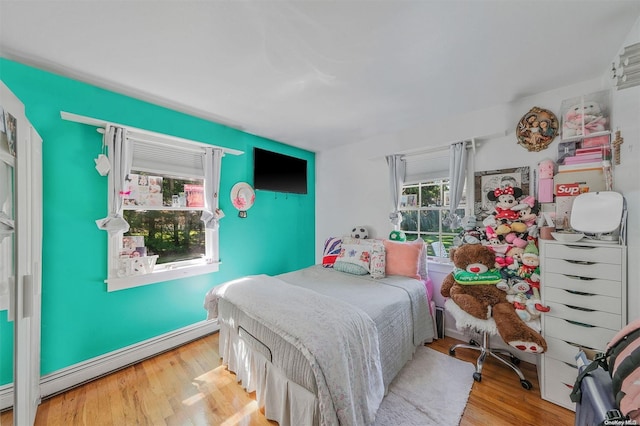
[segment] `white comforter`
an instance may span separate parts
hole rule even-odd
[[[302,352],[310,363],[317,383],[321,425],[371,425],[384,394],[384,389],[377,333],[373,320],[364,312],[358,308],[334,298],[328,297],[307,289],[288,284],[280,279],[264,275],[258,275],[235,280],[214,288],[206,295],[205,304],[211,318],[217,318],[217,303],[220,298],[225,298],[259,321],[271,327]],[[327,339],[323,329],[330,329],[332,338]]]

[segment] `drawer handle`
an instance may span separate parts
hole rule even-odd
[[[577,348],[582,349],[586,349],[595,351],[597,349],[582,345],[569,341],[564,341],[568,344]]]
[[[577,366],[570,363],[569,363],[562,361],[562,362],[568,366],[573,368],[576,369],[577,369]]]
[[[565,306],[571,309],[576,310],[587,312],[594,312],[595,310],[596,309],[592,309],[581,307],[570,305],[565,304],[564,306]]]
[[[567,388],[572,389],[573,389],[574,386],[563,382],[562,384],[566,386]]]
[[[565,259],[566,262],[579,265],[593,265],[597,263],[597,262],[584,261],[572,260]]]
[[[570,290],[564,289],[565,292],[575,295],[586,296],[594,296],[595,294],[584,292],[582,292],[574,290]]]
[[[566,244],[566,246],[571,248],[574,249],[578,249],[589,250],[594,249],[597,247],[587,246],[582,246],[576,245]]]
[[[565,274],[564,276],[568,277],[568,278],[587,281],[595,280],[596,278],[589,277],[585,277],[573,275],[569,275]]]
[[[575,321],[571,320],[565,320],[567,319],[563,320],[573,325],[579,326],[587,328],[592,328],[596,327],[596,326],[588,324]]]

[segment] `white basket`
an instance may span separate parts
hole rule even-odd
[[[147,274],[153,272],[154,267],[159,256],[157,255],[153,255],[151,256],[129,257],[122,257],[119,259],[118,276],[121,277]]]

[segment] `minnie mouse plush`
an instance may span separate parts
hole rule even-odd
[[[495,190],[487,192],[487,198],[491,201],[496,201],[495,210],[493,214],[496,220],[503,220],[513,221],[518,220],[520,216],[518,211],[511,209],[518,205],[518,198],[522,196],[522,189],[515,187],[508,186],[503,188],[496,188]]]

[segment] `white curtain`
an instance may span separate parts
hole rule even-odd
[[[449,216],[444,220],[452,230],[462,225],[462,218],[455,213],[462,198],[465,182],[467,163],[467,157],[466,142],[459,142],[454,144],[450,145],[449,152],[449,185],[450,207]]]
[[[111,165],[111,169],[109,173],[110,185],[112,189],[111,200],[111,207],[108,216],[95,222],[100,229],[107,230],[111,236],[119,232],[127,232],[129,229],[129,225],[122,215],[123,198],[125,189],[126,176],[130,173],[132,161],[132,151],[130,142],[126,136],[126,130],[120,127],[110,125],[105,129],[104,142],[108,149]]]
[[[402,189],[404,182],[406,170],[406,164],[402,155],[396,155],[386,155],[386,159],[389,169],[389,179],[391,199],[392,209],[389,218],[394,227],[394,230],[400,230],[400,225],[402,220],[402,216],[399,210],[401,201]]]
[[[218,229],[218,216],[216,212],[219,206],[219,193],[221,166],[221,160],[224,152],[220,149],[206,148],[203,158],[205,204],[201,218],[205,225],[206,229]]]

